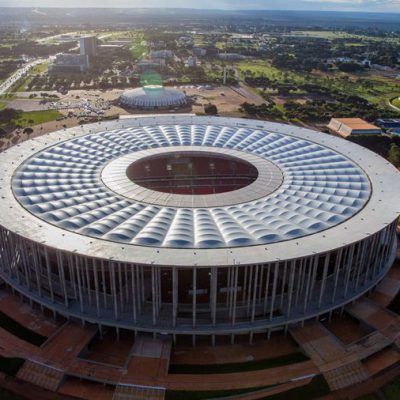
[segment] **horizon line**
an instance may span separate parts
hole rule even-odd
[[[111,7],[104,6],[100,7],[94,6],[86,6],[82,7],[78,6],[73,7],[51,6],[42,6],[36,7],[12,5],[14,6],[0,6],[0,9],[29,9],[33,10],[46,9],[62,9],[71,10],[76,9],[85,10],[83,9],[92,10],[122,10],[127,9],[150,10],[173,10],[212,11],[210,12],[220,11],[224,12],[229,11],[239,12],[260,11],[287,12],[310,12],[333,13],[349,13],[353,14],[357,13],[362,14],[400,14],[400,10],[396,11],[391,10],[387,11],[371,10],[337,10],[315,9],[285,9],[263,8],[246,9],[236,8],[207,8],[183,7],[137,7],[133,6],[129,7]]]

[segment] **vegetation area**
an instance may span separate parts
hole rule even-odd
[[[398,117],[399,113],[394,110],[389,110],[387,104],[394,94],[400,92],[400,86],[395,80],[361,74],[357,76],[353,74],[340,72],[332,73],[302,73],[294,72],[289,69],[280,69],[272,65],[271,62],[258,61],[254,63],[241,62],[238,67],[239,73],[247,84],[258,89],[260,93],[267,101],[268,109],[263,109],[261,113],[250,109],[249,115],[254,115],[264,118],[291,120],[295,119],[306,122],[327,122],[333,115],[337,117],[348,117],[356,115],[371,121],[383,115],[387,117]],[[285,100],[278,104],[279,98]],[[247,112],[246,107],[241,107]]]
[[[210,391],[179,391],[167,390],[165,396],[165,400],[202,400],[209,399],[222,398],[229,396],[233,396],[253,392],[258,390],[265,389],[273,386],[267,386],[263,387],[248,389],[224,390]]]
[[[3,400],[25,400],[28,398],[24,398],[20,396],[10,392],[2,388],[0,388],[0,399]]]
[[[382,391],[386,400],[398,400],[400,397],[400,378],[398,378],[389,384],[383,387],[381,391]]]
[[[391,102],[394,106],[400,108],[400,97],[396,97],[392,99]]]
[[[385,158],[390,160],[395,166],[400,167],[400,155],[399,153],[400,149],[400,136],[392,136],[392,137],[381,135],[375,135],[371,136],[365,135],[360,136],[351,136],[347,139],[371,150]]]
[[[53,110],[34,111],[28,112],[24,112],[20,110],[16,110],[8,108],[4,108],[6,109],[0,110],[0,128],[10,131],[14,129],[19,127],[24,128],[41,124],[47,122],[55,120],[63,115],[57,111]]]
[[[330,391],[329,387],[322,375],[317,375],[319,376],[314,377],[310,383],[304,386],[298,387],[282,393],[277,394],[270,396],[268,396],[267,400],[305,400],[316,399],[323,396],[328,394]]]
[[[4,329],[21,339],[37,346],[39,346],[45,342],[47,338],[31,330],[20,324],[11,318],[7,315],[0,311],[0,326]],[[8,365],[6,361],[4,365]],[[1,364],[0,369],[1,371]]]
[[[305,361],[307,361],[309,358],[301,353],[294,353],[283,356],[269,359],[245,362],[240,363],[218,364],[197,365],[189,364],[174,364],[170,365],[169,373],[176,374],[216,374],[240,372],[261,370],[283,366]]]
[[[285,392],[266,397],[265,400],[306,400],[315,399],[324,396],[330,392],[329,387],[322,375],[320,375],[313,378],[309,384],[295,388]],[[191,391],[166,391],[165,400],[198,400],[222,398],[247,393],[255,392],[259,390],[266,389],[274,386],[267,386],[258,388],[237,390],[217,391],[189,392]]]
[[[130,48],[132,55],[135,60],[139,60],[146,57],[147,55],[147,43],[144,38],[144,34],[139,32],[134,35],[132,35],[132,44]]]

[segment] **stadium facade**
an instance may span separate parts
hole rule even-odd
[[[55,132],[24,142],[0,154],[4,169],[0,191],[5,212],[1,216],[0,275],[5,282],[28,299],[68,318],[135,331],[179,335],[230,335],[272,332],[343,307],[376,286],[391,266],[396,254],[396,226],[399,213],[400,178],[397,170],[381,157],[348,141],[302,128],[267,122],[228,118],[184,116],[148,116],[82,126]]]

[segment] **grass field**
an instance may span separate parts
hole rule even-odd
[[[63,115],[57,111],[53,110],[45,110],[43,111],[22,112],[19,117],[11,121],[7,121],[7,123],[0,124],[0,127],[5,128],[13,128],[18,126],[23,128],[38,125],[46,122],[53,121]]]
[[[341,31],[317,30],[299,30],[297,31],[293,31],[290,33],[294,36],[302,36],[318,38],[331,40],[338,39],[347,39],[349,40],[354,39],[361,40],[365,42],[370,41],[383,41],[382,37],[370,36],[364,35],[360,35]],[[396,43],[400,42],[399,38],[387,38],[383,39],[388,42]]]
[[[266,399],[277,400],[309,400],[319,398],[329,393],[329,388],[324,378],[320,375],[313,378],[309,384],[281,393],[267,397]],[[230,396],[234,397],[236,395],[255,392],[262,389],[268,388],[268,385],[264,388],[258,388],[238,390],[220,391],[188,392],[190,391],[171,391],[167,390],[165,398],[167,400],[194,400],[211,399],[222,398]]]
[[[53,110],[44,110],[46,111],[41,111],[23,112],[19,119],[15,120],[15,124],[25,127],[32,126],[36,125],[55,120],[63,115],[57,111]]]
[[[382,391],[386,400],[396,400],[400,399],[400,378],[398,378],[391,383],[387,385],[382,388]]]
[[[319,376],[314,377],[310,383],[304,386],[298,387],[285,392],[273,395],[268,397],[268,400],[305,400],[316,399],[326,395],[330,392],[329,386],[322,375],[317,375]]]
[[[347,32],[340,31],[336,31],[314,30],[316,31],[311,30],[307,31],[308,30],[300,30],[298,31],[292,31],[291,34],[295,36],[303,36],[320,38],[325,39],[364,39],[367,37],[360,35],[347,33]]]
[[[25,400],[28,398],[24,398],[10,392],[4,389],[0,388],[0,399],[3,400]]]
[[[139,60],[147,56],[147,44],[142,33],[137,33],[132,39],[132,45],[130,48],[132,55],[135,59]]]
[[[359,96],[366,99],[372,103],[378,104],[387,107],[389,100],[400,94],[400,85],[398,81],[392,78],[375,75],[366,72],[355,74],[351,74],[342,72],[316,73],[304,74],[278,69],[271,65],[269,61],[264,61],[256,60],[252,62],[239,62],[237,66],[241,79],[247,75],[260,76],[264,76],[270,79],[283,83],[290,83],[295,85],[299,85],[307,83],[320,85],[332,89],[336,89],[345,94]]]
[[[242,394],[249,393],[259,390],[268,388],[268,386],[263,387],[250,389],[227,390],[207,391],[198,391],[194,392],[190,391],[177,391],[167,390],[165,396],[165,400],[203,400],[220,398],[224,398],[228,396],[233,396]]]
[[[239,73],[242,78],[245,76],[247,71],[255,75],[265,76],[270,79],[273,79],[281,81],[287,80],[291,81],[295,83],[305,83],[306,80],[304,76],[290,71],[283,71],[272,66],[268,61],[263,61],[255,60],[251,62],[246,61],[240,62],[237,65]]]
[[[302,362],[309,359],[301,353],[293,353],[281,357],[262,360],[237,363],[220,364],[200,365],[196,365],[172,364],[170,367],[169,373],[185,374],[212,374],[229,373],[262,370]]]
[[[392,99],[391,102],[394,106],[400,108],[400,97],[399,97]]]

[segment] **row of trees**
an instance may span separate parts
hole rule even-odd
[[[249,116],[254,117],[266,119],[271,119],[282,120],[283,116],[282,112],[276,107],[275,103],[271,102],[268,104],[264,103],[260,105],[253,104],[246,102],[241,105],[240,110],[245,113]]]

